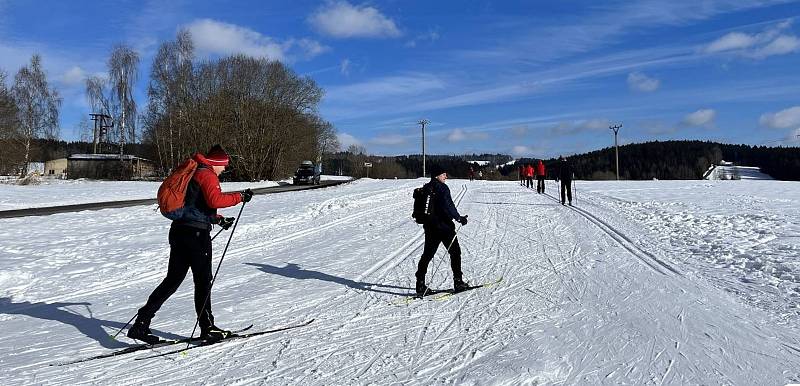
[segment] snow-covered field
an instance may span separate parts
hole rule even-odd
[[[41,184],[22,186],[10,184],[0,184],[0,210],[6,210],[101,202],[155,198],[161,182],[131,181],[102,181],[81,179],[77,180],[67,180],[43,178]],[[279,182],[267,181],[253,183],[233,182],[225,182],[221,184],[222,191],[231,191],[242,190],[246,188],[261,188],[279,186]],[[328,176],[322,176],[321,180],[335,180],[350,179],[350,177]],[[291,184],[291,179],[282,182]]]
[[[169,222],[148,206],[0,220],[0,379],[2,384],[296,384],[300,385],[405,384],[531,385],[536,384],[695,384],[781,385],[800,381],[800,190],[797,183],[772,181],[699,181],[577,182],[576,207],[563,207],[548,195],[539,195],[512,182],[449,180],[456,204],[471,222],[460,230],[465,278],[477,284],[503,278],[499,284],[436,301],[399,302],[413,288],[413,275],[423,242],[422,229],[411,220],[411,191],[424,180],[362,180],[331,188],[254,197],[244,210],[213,291],[214,311],[219,326],[233,328],[255,323],[254,331],[314,319],[308,327],[191,350],[185,354],[136,361],[153,351],[65,366],[48,365],[123,348],[134,342],[107,338],[133,316],[166,272]],[[188,336],[194,324],[191,278],[187,280],[156,316],[152,328],[164,337]],[[429,268],[429,282],[435,289],[451,286],[448,262],[441,249]],[[215,265],[230,233],[224,231],[215,242]],[[95,198],[89,183],[75,193]],[[27,206],[37,199],[30,195],[14,202]],[[0,200],[9,200],[6,187],[0,187]],[[223,214],[235,216],[240,208],[229,208]],[[551,182],[547,194],[558,194]]]

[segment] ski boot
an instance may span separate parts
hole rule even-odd
[[[462,280],[454,280],[454,287],[453,291],[456,293],[465,291],[471,289],[472,287],[467,283]]]
[[[426,286],[424,282],[418,281],[417,280],[416,287],[416,294],[418,297],[422,297],[426,295],[431,293],[431,289],[427,286]]]
[[[204,340],[211,341],[216,341],[225,339],[233,335],[231,331],[221,329],[221,328],[212,325],[209,327],[201,328],[201,333],[200,338]]]
[[[127,332],[127,336],[132,339],[137,340],[144,342],[148,344],[155,344],[160,342],[162,340],[160,338],[152,334],[151,330],[149,328],[149,322],[142,321],[137,319],[136,321]]]

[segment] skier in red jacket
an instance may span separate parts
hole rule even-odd
[[[211,308],[210,290],[212,278],[212,248],[210,234],[213,224],[217,224],[226,229],[233,225],[234,217],[225,218],[217,214],[217,209],[233,206],[251,200],[253,193],[248,189],[243,192],[222,193],[218,177],[229,163],[229,156],[220,145],[214,145],[205,156],[197,152],[193,158],[199,165],[187,187],[183,216],[172,223],[169,234],[170,254],[167,275],[151,294],[146,303],[138,312],[136,321],[127,333],[128,337],[150,343],[158,342],[159,338],[153,335],[149,328],[151,320],[163,304],[178,288],[189,270],[192,269],[194,284],[194,303],[201,331],[200,339],[215,340],[222,339],[230,335],[230,331],[223,330],[215,326]]]
[[[541,160],[539,160],[536,166],[537,191],[537,193],[542,194],[545,192],[545,183],[546,171],[545,166]]]
[[[533,166],[531,164],[527,164],[525,168],[526,186],[528,188],[533,188],[533,182],[534,174],[535,174]]]

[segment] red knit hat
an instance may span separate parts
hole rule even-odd
[[[230,158],[227,152],[223,149],[221,145],[216,144],[208,151],[205,157],[209,164],[213,166],[226,166],[229,164]]]

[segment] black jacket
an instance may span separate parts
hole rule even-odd
[[[457,220],[462,217],[457,210],[454,203],[448,186],[433,177],[428,185],[432,192],[432,214],[430,224],[444,230],[451,230],[455,228],[452,220]]]
[[[571,164],[567,161],[560,161],[558,164],[559,173],[558,171],[558,179],[566,181],[571,181],[573,178],[573,170]]]

